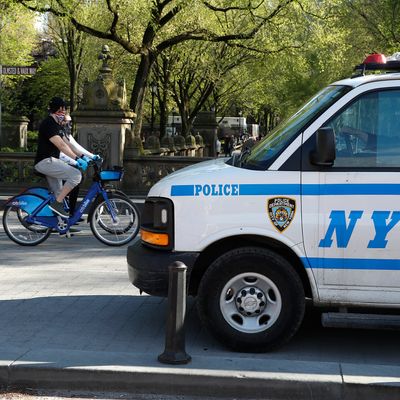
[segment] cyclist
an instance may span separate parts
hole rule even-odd
[[[89,164],[81,157],[82,153],[75,149],[65,137],[62,125],[65,119],[66,103],[61,97],[54,97],[50,100],[49,107],[49,114],[42,122],[39,128],[38,145],[35,161],[35,169],[40,173],[46,176],[47,181],[56,198],[48,206],[57,214],[68,219],[68,214],[65,210],[62,201],[71,191],[75,187],[81,182],[82,175],[80,170],[85,171]],[[60,160],[60,152],[74,160],[78,169]],[[65,181],[64,186],[61,181]]]

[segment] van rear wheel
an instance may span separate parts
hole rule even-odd
[[[297,273],[285,259],[272,251],[257,247],[244,247],[227,252],[215,260],[205,273],[200,283],[198,294],[198,310],[201,321],[214,336],[233,350],[244,352],[264,352],[280,346],[287,342],[297,331],[303,319],[305,308],[305,295],[301,281]]]

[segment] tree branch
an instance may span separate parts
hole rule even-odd
[[[224,13],[235,10],[241,11],[250,10],[255,10],[259,8],[264,2],[264,0],[261,0],[259,4],[254,6],[251,6],[251,2],[249,0],[247,6],[243,6],[241,7],[237,6],[223,7],[219,7],[211,5],[208,1],[204,1],[203,4],[208,8],[213,11],[218,12],[224,12]]]
[[[113,41],[119,44],[127,51],[132,54],[142,54],[142,48],[138,46],[135,46],[127,40],[120,36],[116,31],[116,25],[118,22],[118,13],[113,9],[109,0],[107,0],[109,11],[113,13],[113,21],[108,31],[101,31],[99,30],[80,23],[78,20],[67,12],[65,7],[60,0],[57,0],[57,4],[61,6],[62,10],[58,10],[51,6],[41,7],[35,6],[31,6],[24,0],[16,0],[17,3],[21,4],[28,9],[37,12],[45,13],[49,12],[58,17],[68,17],[76,29],[98,38]]]
[[[109,0],[107,0],[107,5],[108,9],[113,15],[113,20],[109,30],[110,30],[111,33],[115,34],[116,32],[116,27],[119,19],[119,15],[117,11],[112,8],[111,1]],[[117,7],[118,9],[118,6]]]
[[[220,42],[229,42],[237,40],[248,40],[253,38],[259,30],[291,3],[296,0],[286,0],[281,3],[267,16],[262,18],[261,22],[249,32],[245,32],[225,35],[216,35],[215,33],[205,30],[200,30],[183,33],[181,34],[165,40],[158,45],[156,49],[157,52],[161,52],[167,48],[188,40]]]

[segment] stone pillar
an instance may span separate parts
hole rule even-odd
[[[81,111],[74,112],[74,120],[76,124],[78,136],[78,142],[85,148],[95,154],[100,154],[104,160],[104,166],[111,167],[115,165],[122,166],[126,134],[131,132],[133,113],[121,111],[108,111],[104,110],[95,112]]]
[[[27,117],[21,116],[15,116],[4,114],[2,122],[2,130],[1,147],[20,148],[27,149],[27,128],[29,120]]]
[[[215,111],[202,111],[198,113],[198,114],[194,122],[194,130],[200,134],[203,137],[205,146],[204,149],[204,157],[216,157],[216,143],[218,127],[216,120]]]
[[[84,86],[83,99],[76,112],[72,113],[78,135],[78,142],[90,151],[96,154],[100,154],[104,159],[104,166],[111,167],[115,165],[123,166],[123,161],[125,142],[132,129],[133,120],[136,116],[129,108],[127,102],[126,90],[124,82],[117,82],[113,79],[112,72],[107,63],[111,57],[109,53],[109,48],[105,45],[102,49],[99,59],[104,60],[97,79],[93,82],[86,82]]]

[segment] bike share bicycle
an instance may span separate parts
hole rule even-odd
[[[122,180],[123,168],[115,167],[111,170],[101,170],[102,159],[96,161],[90,161],[89,165],[94,169],[93,182],[82,202],[71,217],[65,218],[54,213],[49,207],[49,203],[54,200],[54,195],[48,192],[46,188],[38,187],[30,188],[8,200],[5,206],[3,216],[3,227],[8,237],[19,245],[28,246],[38,245],[46,240],[53,231],[68,235],[70,227],[76,223],[90,206],[87,219],[90,224],[91,231],[98,240],[107,245],[114,246],[120,246],[132,241],[139,231],[139,213],[137,208],[123,192],[108,188],[106,183]]]

